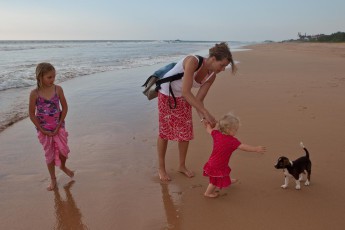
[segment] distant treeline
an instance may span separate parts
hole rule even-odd
[[[313,39],[309,41],[324,42],[345,42],[345,32],[336,32],[338,33],[334,33],[330,35],[322,35],[314,39]]]
[[[299,39],[293,40],[295,39],[286,40],[282,42],[294,41],[311,42],[345,42],[345,32],[337,32],[330,35],[320,34],[314,35],[310,35],[298,33],[298,35]]]

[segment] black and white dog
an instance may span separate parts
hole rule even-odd
[[[281,187],[285,189],[286,188],[288,187],[289,179],[289,177],[294,177],[296,182],[296,189],[301,189],[300,182],[303,178],[302,174],[308,173],[307,174],[307,179],[305,183],[307,187],[310,183],[311,167],[312,165],[309,157],[309,153],[308,151],[305,147],[301,141],[300,145],[304,150],[306,154],[305,156],[299,158],[294,161],[290,161],[287,157],[284,156],[280,157],[274,167],[278,169],[283,169],[285,176],[285,182]]]

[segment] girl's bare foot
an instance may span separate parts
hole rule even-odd
[[[236,179],[231,179],[231,184],[234,184],[238,182],[240,180]]]
[[[204,193],[205,198],[206,197],[213,198],[215,198],[219,196],[219,194],[215,192],[213,193],[209,193],[211,194]]]
[[[172,181],[171,180],[171,179],[168,174],[167,174],[165,170],[159,169],[158,173],[159,175],[160,180],[164,182]]]
[[[186,168],[187,167],[180,167],[178,171],[183,174],[189,178],[190,178],[194,177],[194,173]]]
[[[51,191],[55,189],[57,184],[56,177],[52,178],[51,179],[51,183],[47,188],[48,191]]]
[[[74,172],[76,171],[69,170],[69,173],[67,175],[71,178],[75,177],[74,176]]]
[[[74,176],[74,171],[71,170],[66,167],[62,167],[60,168],[64,173],[65,171],[65,174],[69,176],[71,178],[75,177]]]

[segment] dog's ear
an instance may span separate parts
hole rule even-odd
[[[288,158],[284,158],[283,162],[285,166],[286,165],[289,165],[290,163],[289,159]]]

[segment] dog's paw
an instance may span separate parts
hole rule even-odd
[[[281,185],[281,188],[286,189],[288,186],[284,184],[285,185]]]
[[[309,186],[310,185],[310,181],[308,179],[305,183],[306,186]]]
[[[300,185],[296,185],[295,189],[298,190],[302,189],[301,188]]]

